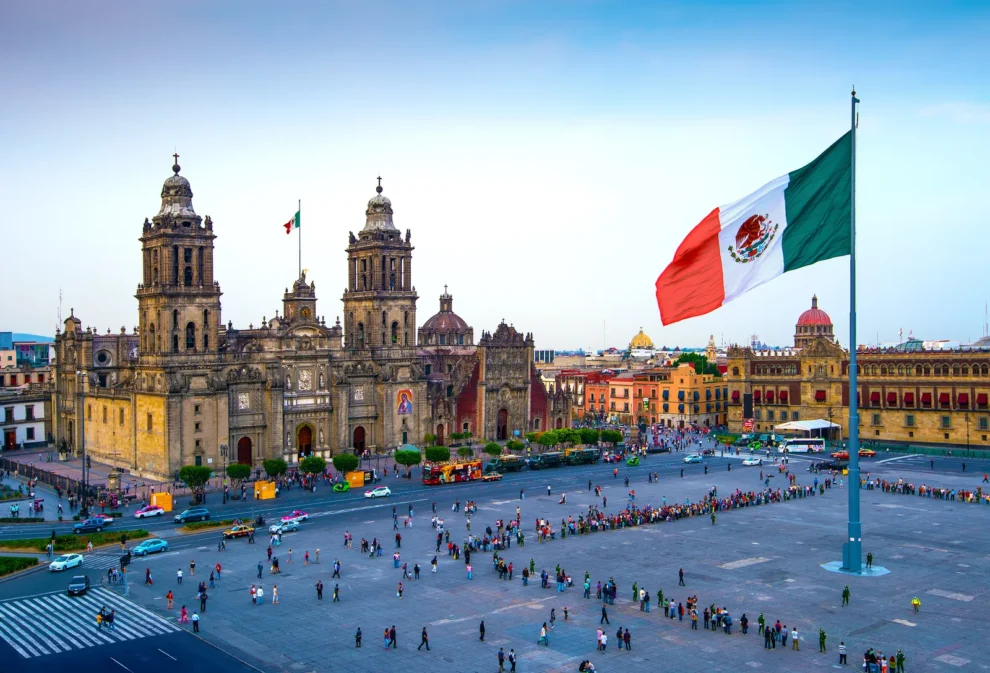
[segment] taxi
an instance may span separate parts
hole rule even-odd
[[[229,539],[247,536],[255,531],[254,527],[246,525],[235,525],[224,531],[223,534],[224,539]]]

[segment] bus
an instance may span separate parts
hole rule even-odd
[[[482,460],[466,460],[462,461],[437,463],[429,462],[424,463],[422,470],[422,480],[424,484],[433,485],[478,480],[482,478]]]
[[[788,438],[780,442],[777,447],[777,451],[781,453],[823,453],[825,450],[825,442],[824,438]]]

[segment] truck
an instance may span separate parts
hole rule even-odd
[[[600,458],[600,451],[596,448],[569,448],[564,450],[564,461],[569,465],[593,464],[598,462]]]
[[[489,462],[485,469],[486,472],[500,472],[500,473],[521,471],[526,465],[526,459],[521,456],[510,454],[504,454]]]
[[[529,468],[532,470],[560,467],[563,463],[564,454],[561,452],[549,452],[538,454],[531,457],[529,461]]]

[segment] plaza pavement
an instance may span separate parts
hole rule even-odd
[[[437,671],[496,671],[498,647],[517,650],[519,671],[574,671],[584,657],[592,660],[599,671],[790,671],[835,668],[840,639],[848,645],[850,666],[859,668],[862,652],[873,646],[889,655],[903,648],[909,670],[951,671],[984,669],[990,632],[980,608],[988,599],[990,507],[862,491],[865,546],[892,574],[877,578],[860,578],[825,572],[818,564],[838,559],[845,532],[846,492],[835,487],[822,496],[721,513],[714,528],[707,517],[537,543],[533,533],[535,518],[575,516],[600,500],[587,491],[586,478],[563,470],[531,474],[523,502],[514,497],[491,498],[485,485],[435,490],[438,509],[458,543],[465,536],[465,516],[449,511],[454,498],[476,497],[480,510],[472,518],[472,531],[479,535],[497,518],[511,519],[520,504],[528,543],[503,555],[517,567],[513,582],[499,581],[491,566],[491,553],[473,555],[474,581],[467,581],[463,563],[440,553],[438,575],[429,572],[435,544],[428,502],[417,502],[413,529],[402,529],[402,561],[421,564],[423,579],[406,581],[403,600],[395,598],[401,570],[392,569],[393,536],[390,504],[403,516],[406,503],[398,496],[348,517],[315,517],[299,532],[283,536],[281,576],[264,575],[265,605],[251,606],[249,588],[256,580],[256,563],[265,558],[266,540],[260,536],[255,546],[238,539],[219,555],[213,545],[177,551],[147,562],[157,579],[153,588],[132,584],[130,598],[165,615],[164,593],[176,590],[176,605],[196,606],[195,587],[218,559],[225,573],[203,616],[201,636],[267,671]],[[758,490],[758,467],[676,477],[676,468],[666,471],[659,485],[644,482],[653,457],[640,468],[621,468],[618,481],[600,468],[594,482],[605,486],[611,512],[627,504],[621,476],[632,475],[639,503],[698,499],[714,484],[724,496],[735,488]],[[634,581],[655,595],[658,588],[677,601],[697,593],[700,607],[713,603],[728,607],[736,620],[732,635],[690,630],[689,621],[666,620],[656,608],[647,616],[631,600]],[[580,584],[586,569],[594,582],[614,576],[620,589],[616,604],[610,607],[609,652],[596,653],[595,638],[602,602],[583,599]],[[800,631],[803,651],[765,650],[754,625],[761,611],[771,625],[777,618]],[[558,562],[574,577],[575,587],[561,594],[540,588],[538,579],[523,587],[520,571],[532,559],[552,574]],[[376,536],[387,543],[382,558],[369,559],[358,552],[359,540]],[[554,606],[558,613],[549,648],[536,645],[539,629]],[[332,604],[331,564],[335,555],[342,560],[341,603]],[[619,625],[632,631],[632,652],[617,651],[614,636]],[[380,634],[395,623],[400,649],[386,652]],[[423,625],[429,630],[432,651],[415,651]],[[321,548],[321,564],[303,565],[303,552]],[[828,654],[817,654],[818,628],[828,633]],[[800,483],[811,483],[802,461],[792,460]],[[943,474],[928,479],[929,484],[950,486],[956,477]],[[737,622],[744,611],[754,627],[742,637]],[[852,605],[839,607],[844,584],[852,589]],[[341,546],[345,527],[355,536],[353,551]],[[363,628],[364,648],[353,648],[356,627]],[[314,585],[321,578],[325,585],[323,602],[316,600]],[[173,578],[180,565],[187,575],[180,591]],[[545,480],[555,485],[552,497],[534,483]],[[924,604],[916,615],[908,602],[917,594]],[[687,587],[677,587],[677,569],[685,568]],[[896,471],[889,464],[871,466],[874,474]],[[271,588],[278,583],[281,604],[271,604]],[[477,639],[481,618],[488,628],[484,644]],[[188,578],[188,563],[195,555],[197,576]],[[557,504],[561,488],[568,490],[567,505]],[[569,607],[570,621],[563,622],[563,606]],[[291,546],[294,563],[285,562]]]

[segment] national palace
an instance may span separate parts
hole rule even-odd
[[[364,228],[350,236],[346,250],[348,279],[340,318],[330,324],[318,313],[316,283],[302,272],[283,293],[281,310],[246,329],[221,320],[220,284],[214,276],[215,222],[194,212],[191,186],[176,164],[162,186],[160,211],[140,226],[142,276],[136,290],[138,325],[133,331],[101,334],[72,313],[55,336],[54,433],[57,444],[77,450],[84,438],[89,454],[143,475],[169,476],[185,464],[219,465],[221,459],[258,466],[263,459],[279,457],[293,463],[303,456],[387,450],[434,434],[442,445],[452,432],[471,432],[477,438],[503,439],[530,431],[570,425],[571,395],[559,387],[548,393],[534,365],[533,337],[504,322],[475,341],[473,329],[452,310],[453,297],[445,289],[439,300],[439,312],[417,328],[417,293],[413,281],[411,232],[395,228],[392,205],[379,184],[366,209]]]
[[[857,352],[858,389],[855,397],[860,409],[860,436],[863,440],[990,447],[990,339],[984,338],[973,344],[952,349],[926,349],[921,341],[912,339],[892,348],[860,348]],[[729,394],[728,423],[731,432],[741,432],[746,418],[753,418],[755,431],[769,432],[781,422],[822,419],[841,425],[841,437],[848,437],[850,393],[848,379],[849,353],[835,342],[831,320],[812,298],[812,306],[800,315],[795,330],[793,348],[759,351],[734,346],[728,350],[727,377]]]

